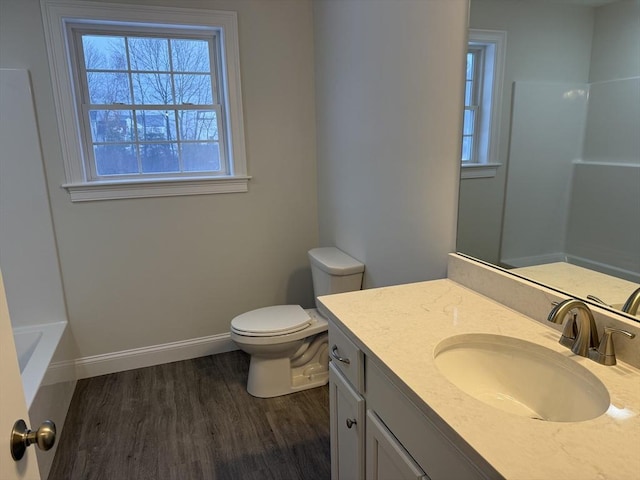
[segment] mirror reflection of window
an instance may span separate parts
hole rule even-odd
[[[500,102],[502,95],[502,84],[506,31],[470,30],[467,56],[464,112],[461,161],[463,169],[463,178],[481,178],[494,176],[498,165],[499,122]]]
[[[466,60],[465,97],[463,128],[462,151],[462,163],[478,163],[478,152],[476,147],[478,143],[477,135],[478,137],[477,119],[481,114],[480,104],[481,92],[480,86],[482,78],[483,67],[482,62],[485,47],[481,46],[474,46],[470,45],[467,53]]]

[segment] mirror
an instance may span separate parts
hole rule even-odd
[[[471,0],[470,29],[507,31],[502,92],[492,110],[499,123],[489,163],[501,164],[486,174],[479,168],[463,167],[460,191],[457,248],[459,252],[506,269],[513,273],[593,303],[603,302],[614,310],[620,307],[640,284],[640,0]],[[640,316],[627,316],[640,322]]]

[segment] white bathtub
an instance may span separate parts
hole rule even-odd
[[[66,326],[66,322],[53,323],[29,326],[13,327],[14,338],[27,406],[30,407],[40,386]]]

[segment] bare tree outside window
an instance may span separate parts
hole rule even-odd
[[[168,38],[90,33],[82,35],[82,42],[89,114],[89,124],[97,176],[156,173],[217,172],[221,170],[220,154],[218,93],[213,78],[210,42],[202,39]]]

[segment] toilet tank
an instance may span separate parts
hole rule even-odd
[[[311,249],[308,253],[311,266],[314,293],[314,298],[324,295],[360,290],[362,285],[362,281],[364,269],[364,264],[356,260],[340,250],[334,247],[323,247]]]

